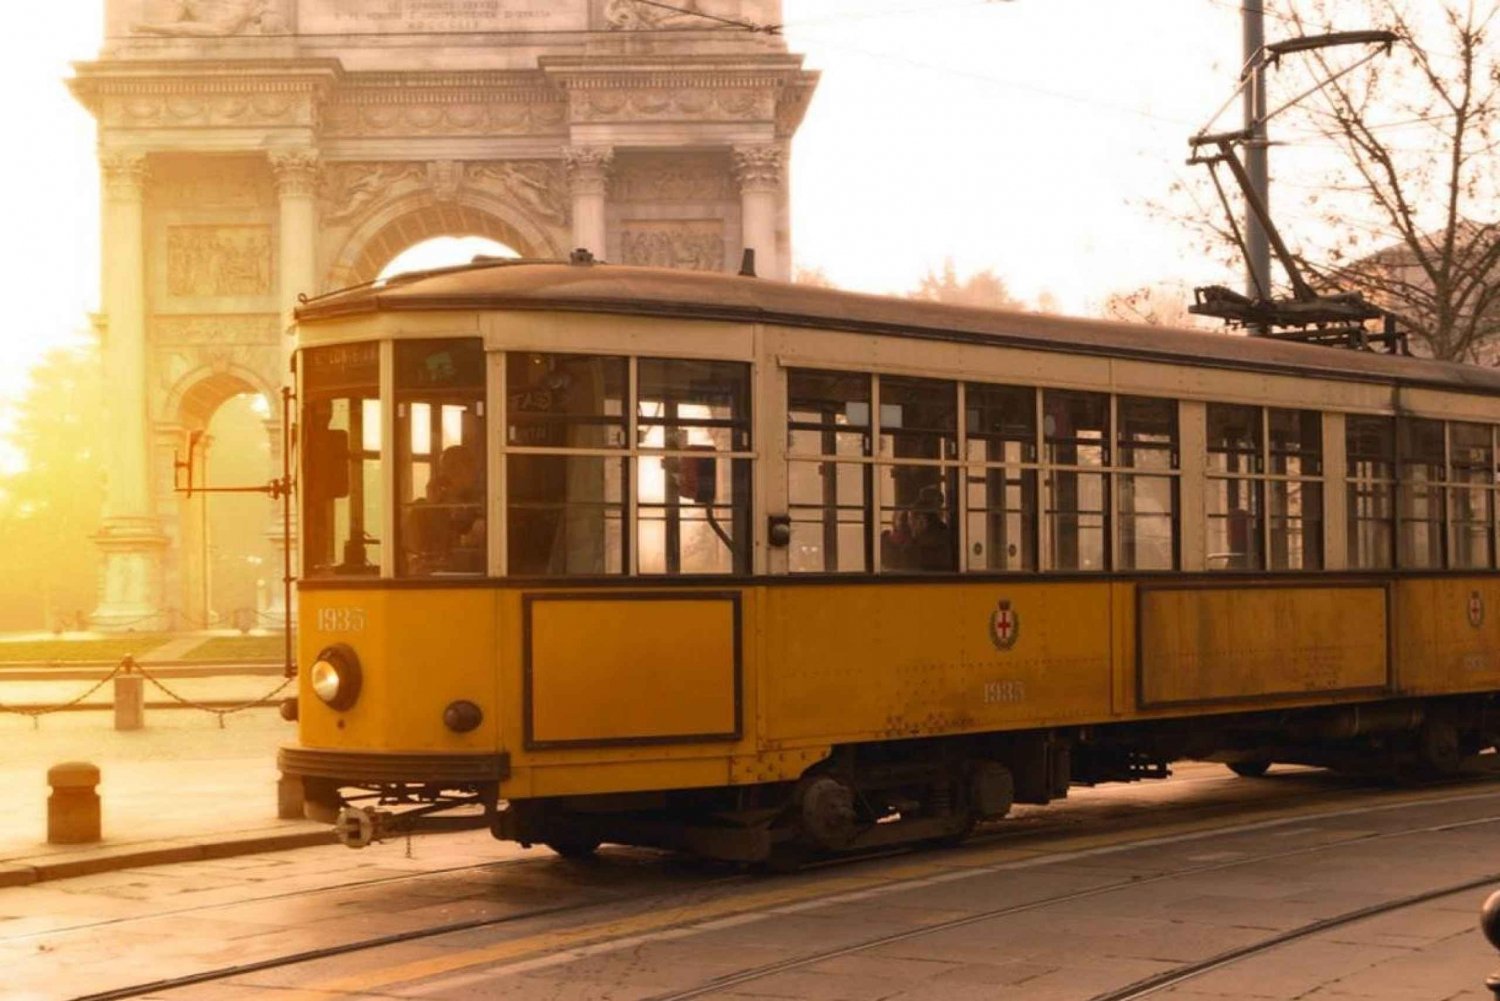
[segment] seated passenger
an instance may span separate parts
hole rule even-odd
[[[470,446],[456,445],[445,449],[440,455],[425,497],[413,503],[406,520],[406,543],[410,572],[417,574],[446,573],[483,573],[485,566],[484,488],[479,462]]]
[[[929,484],[920,491],[917,505],[912,516],[912,548],[915,556],[913,568],[922,571],[951,571],[955,569],[952,535],[944,517],[945,509],[941,488]]]
[[[911,514],[902,508],[894,513],[892,527],[882,532],[880,540],[880,548],[881,570],[906,570],[914,568],[913,537],[911,526]]]

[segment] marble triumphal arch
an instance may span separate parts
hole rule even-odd
[[[77,65],[71,88],[97,119],[103,198],[103,295],[99,322],[111,401],[107,507],[98,539],[104,558],[96,627],[146,629],[193,623],[195,583],[209,572],[192,541],[195,520],[173,489],[173,462],[225,401],[250,392],[274,401],[287,371],[287,323],[297,297],[373,278],[401,250],[435,235],[481,235],[529,256],[560,257],[576,246],[612,261],[714,270],[737,268],[742,246],[756,249],[759,273],[784,278],[789,270],[787,149],[817,82],[777,34],[740,27],[779,23],[780,0],[681,0],[669,7],[634,0],[107,0],[107,38],[98,60]],[[264,410],[270,468],[279,468],[279,407]],[[263,528],[276,546],[288,545],[269,502]]]

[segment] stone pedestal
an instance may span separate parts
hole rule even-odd
[[[92,764],[81,762],[67,762],[52,767],[48,772],[48,784],[52,791],[48,801],[48,842],[55,844],[82,844],[100,841],[102,832],[100,800],[96,790],[100,777],[100,770]]]
[[[118,731],[138,730],[144,728],[144,679],[141,675],[133,673],[122,673],[114,678],[114,728]]]

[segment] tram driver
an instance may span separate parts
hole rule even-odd
[[[485,567],[485,524],[483,508],[484,494],[480,463],[470,445],[460,444],[445,448],[439,455],[436,470],[429,481],[425,497],[414,503],[407,514],[405,532],[409,563],[412,572],[420,575],[450,573],[481,574]]]

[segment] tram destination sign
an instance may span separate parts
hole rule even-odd
[[[301,34],[331,34],[577,31],[589,29],[587,0],[298,0],[297,31]]]

